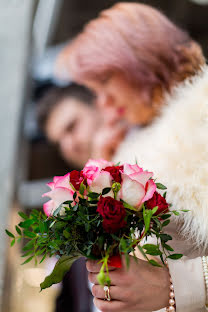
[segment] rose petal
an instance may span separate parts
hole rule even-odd
[[[83,169],[83,174],[84,176],[87,180],[87,184],[90,185],[91,185],[91,184],[99,174],[100,172],[99,168],[95,166],[91,166],[93,167],[87,167]]]
[[[156,185],[153,180],[149,180],[147,183],[146,188],[146,192],[145,196],[142,201],[143,202],[147,201],[147,200],[151,199],[156,190]]]
[[[93,159],[89,159],[84,168],[93,166],[97,167],[101,170],[108,166],[112,166],[114,164],[111,162],[109,162],[104,159],[96,159],[98,160]]]
[[[102,190],[105,188],[111,187],[112,182],[112,178],[109,172],[103,171],[99,173],[99,174],[95,179],[90,186],[90,190],[91,192],[102,193]],[[109,196],[113,197],[113,193],[112,191],[108,193],[107,196]]]
[[[145,186],[148,181],[153,175],[153,173],[145,171],[141,172],[135,173],[129,175],[130,178],[140,183],[145,187]]]
[[[54,176],[53,181],[55,183],[58,181],[61,176]]]
[[[139,167],[139,166],[135,164],[136,165],[124,164],[124,174],[125,174],[129,175],[138,172],[136,173],[141,172],[143,172],[143,169]]]
[[[122,181],[121,189],[119,192],[118,196],[123,200],[130,205],[134,207],[139,207],[145,195],[145,190],[142,184],[134,180],[133,180],[128,176],[124,174],[122,174]]]
[[[71,189],[71,187],[69,183],[70,175],[70,173],[65,174],[67,175],[61,176],[57,179],[56,180],[55,184],[55,188],[60,187],[68,188]]]
[[[54,202],[57,209],[59,206],[59,205],[66,201],[73,200],[73,196],[74,192],[71,190],[66,188],[60,187],[57,188],[52,191],[51,198]]]
[[[50,182],[46,184],[51,190],[53,190],[55,185],[55,183],[54,182]]]
[[[48,192],[43,194],[42,197],[47,197],[52,198],[52,194],[53,190],[52,190]]]
[[[54,209],[55,211],[54,204],[53,200],[49,200],[49,201],[43,204],[43,208],[44,212],[47,216],[49,216],[53,213]]]

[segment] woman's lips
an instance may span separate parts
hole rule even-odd
[[[123,107],[121,107],[117,109],[118,114],[121,116],[123,116],[125,113],[126,109]]]

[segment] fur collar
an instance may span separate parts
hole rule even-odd
[[[135,163],[135,159],[141,167],[153,171],[158,180],[163,183],[168,187],[167,200],[173,204],[173,208],[178,210],[185,209],[191,210],[189,212],[181,215],[183,225],[181,232],[186,238],[193,239],[198,247],[208,248],[208,67],[204,66],[198,75],[182,84],[174,90],[172,95],[166,98],[167,105],[163,109],[161,116],[149,128],[133,130],[121,145],[115,158],[116,161]]]

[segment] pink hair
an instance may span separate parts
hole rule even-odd
[[[70,74],[75,80],[80,81],[87,79],[97,79],[101,81],[114,72],[122,72],[129,81],[133,84],[138,84],[146,89],[151,89],[159,85],[169,91],[174,82],[183,80],[190,75],[194,74],[204,62],[203,55],[199,46],[183,31],[176,26],[157,10],[149,6],[135,3],[120,3],[107,10],[101,12],[98,18],[90,22],[71,44],[65,49],[60,60]]]

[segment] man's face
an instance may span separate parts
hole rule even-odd
[[[82,167],[86,162],[91,155],[92,142],[95,131],[99,122],[99,118],[98,114],[95,109],[89,106],[74,98],[65,98],[52,110],[46,123],[46,135],[50,141],[58,145],[61,153],[63,157],[67,162],[72,163],[78,167]]]

